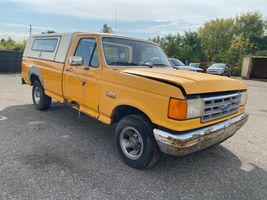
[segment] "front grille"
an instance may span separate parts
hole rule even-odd
[[[241,95],[240,93],[233,93],[235,94],[224,95],[209,97],[203,98],[204,104],[204,110],[202,118],[202,122],[204,122],[220,118],[227,116],[234,113],[238,111],[239,107],[240,107]]]

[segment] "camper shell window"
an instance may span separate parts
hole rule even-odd
[[[32,50],[35,51],[53,52],[55,51],[58,41],[58,39],[54,38],[52,39],[35,39],[32,46]]]

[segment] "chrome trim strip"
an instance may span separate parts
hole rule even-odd
[[[235,97],[240,95],[239,91],[238,93],[231,94],[227,95],[223,95],[210,97],[203,98],[204,101],[208,101],[222,99],[230,98]]]

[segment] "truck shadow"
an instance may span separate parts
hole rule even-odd
[[[1,147],[3,152],[2,163],[11,163],[12,168],[1,168],[0,173],[15,173],[19,169],[29,170],[33,179],[38,176],[40,178],[50,176],[50,170],[54,171],[54,175],[64,172],[68,173],[74,179],[78,177],[84,184],[88,184],[88,181],[93,182],[93,187],[103,189],[103,191],[112,193],[116,186],[122,191],[126,188],[130,191],[139,191],[139,196],[145,198],[148,194],[144,192],[144,188],[152,194],[152,192],[160,198],[169,193],[175,193],[177,198],[182,197],[185,195],[198,198],[204,196],[208,198],[218,197],[223,198],[229,198],[256,197],[261,194],[266,192],[267,172],[259,167],[250,163],[242,162],[237,156],[222,145],[203,151],[188,156],[176,158],[167,156],[163,156],[158,165],[151,169],[147,170],[135,170],[128,167],[121,162],[115,148],[114,139],[114,126],[107,126],[85,115],[78,116],[78,112],[66,106],[59,104],[54,104],[50,110],[42,112],[35,110],[33,105],[10,106],[1,111],[2,121],[0,117],[0,138],[5,146]],[[120,193],[122,199],[126,194]],[[138,184],[134,184],[137,180]]]

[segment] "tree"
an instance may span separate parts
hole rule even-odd
[[[201,45],[201,41],[197,33],[198,32],[185,32],[181,40],[181,52],[180,54],[182,59],[187,61],[190,62],[197,62],[204,61],[206,56],[205,57],[205,53]]]
[[[162,44],[162,47],[166,53],[169,57],[178,58],[180,57],[180,50],[181,38],[180,34],[175,35],[169,34],[168,35],[164,37]]]
[[[237,16],[235,20],[236,20],[234,29],[235,27],[236,31],[237,29],[238,35],[241,35],[246,38],[251,39],[251,37],[252,37],[256,35],[260,37],[263,37],[264,33],[264,30],[266,25],[264,21],[261,13],[257,12],[248,12],[248,13]]]
[[[150,40],[161,45],[161,46],[169,57],[179,58],[183,61],[194,62],[222,62],[230,64],[235,70],[235,75],[240,74],[243,57],[247,55],[267,55],[267,22],[263,20],[262,14],[258,12],[250,12],[239,15],[234,18],[218,19],[208,21],[203,26],[199,28],[198,32],[186,32],[183,34],[169,34],[163,37],[158,36]]]
[[[231,42],[234,38],[235,34],[235,28],[234,30],[235,21],[232,17],[228,19],[219,19],[211,20],[205,23],[203,27],[201,27],[198,31],[199,36],[201,40],[202,45],[206,52],[209,59],[210,59],[215,55],[220,53],[223,52],[229,48]]]
[[[205,54],[203,48],[202,49],[200,38],[199,38],[197,33],[195,32],[186,32],[182,35],[178,34],[174,35],[173,34],[169,34],[164,37],[162,37],[158,36],[150,40],[159,44],[164,50],[169,57],[177,58],[183,60],[183,61],[194,62],[199,62],[205,60]]]
[[[264,22],[263,18],[261,13],[257,12],[248,12],[248,13],[237,16],[235,20],[235,28],[237,32],[237,37],[247,41],[247,48],[245,49],[247,52],[254,53],[262,48],[266,48],[262,46],[264,46],[264,36],[266,28],[266,22]]]
[[[151,39],[148,40],[151,41],[160,45],[161,47],[164,43],[164,37],[156,36],[155,38]]]
[[[233,40],[231,41],[230,45],[230,49],[235,49],[239,51],[241,53],[245,52],[247,49],[252,48],[253,48],[252,44],[250,44],[250,40],[249,39],[244,37],[245,36],[239,36],[237,37]]]
[[[21,42],[17,42],[13,39],[9,37],[8,36],[7,40],[3,38],[3,39],[0,40],[0,49],[8,50],[17,51],[23,51],[25,48],[26,44],[26,40],[25,40]]]
[[[104,24],[100,32],[105,33],[114,33],[112,29],[108,24]]]

